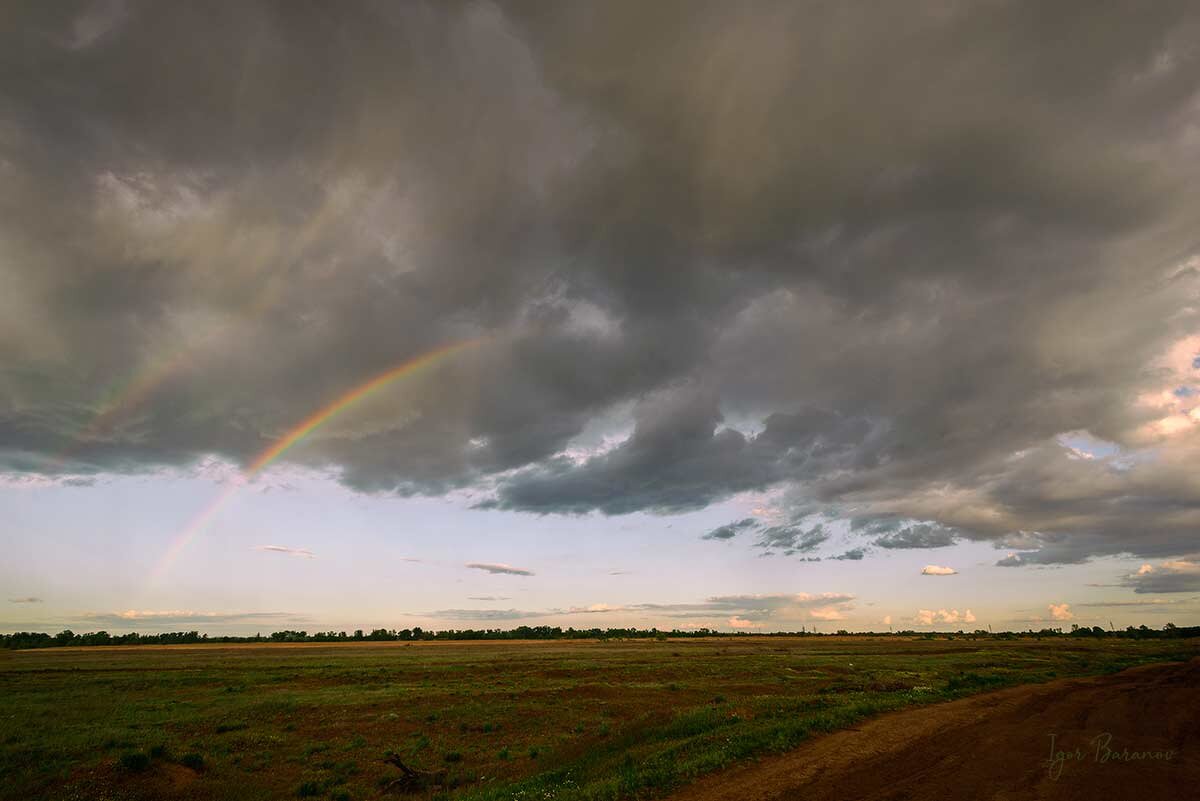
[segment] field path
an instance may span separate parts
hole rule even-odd
[[[937,705],[882,715],[856,728],[818,737],[790,752],[704,777],[671,797],[669,801],[892,801],[901,799],[1027,801],[1041,799],[1092,801],[1173,801],[1200,797],[1200,660],[1145,666],[1106,676],[1016,687]],[[1105,741],[1110,752],[1174,752],[1170,759],[1103,760]],[[1059,749],[1075,758],[1062,761],[1060,776],[1051,776],[1051,733]],[[1112,740],[1095,740],[1108,733]]]

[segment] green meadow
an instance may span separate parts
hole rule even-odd
[[[919,638],[881,637],[752,637],[674,640],[217,645],[50,649],[0,652],[0,685],[4,700],[0,723],[0,799],[236,799],[315,798],[594,799],[644,798],[660,795],[696,776],[747,758],[793,747],[807,737],[850,725],[866,716],[1016,684],[1111,672],[1147,662],[1189,659],[1197,654],[1196,640]],[[396,759],[414,772],[406,783]]]

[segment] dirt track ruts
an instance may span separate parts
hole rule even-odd
[[[891,801],[896,799],[1025,801],[1043,799],[1091,801],[1177,801],[1200,798],[1200,660],[1145,666],[1106,676],[1016,687],[947,703],[882,715],[853,729],[814,738],[793,751],[707,776],[670,797],[670,801]],[[1105,745],[1110,752],[1158,752],[1159,758],[1102,761],[1105,734],[1112,736]],[[1080,757],[1062,761],[1060,776],[1052,776],[1051,733],[1059,750]]]

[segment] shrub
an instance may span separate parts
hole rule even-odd
[[[159,759],[167,757],[167,747],[163,744],[156,744],[149,749],[149,756],[153,759]]]
[[[204,767],[204,759],[199,753],[192,752],[182,755],[179,761],[181,765],[196,771],[201,771]]]
[[[451,763],[458,762],[462,761],[462,756],[460,752],[453,751],[447,752],[444,756],[444,760]]]
[[[313,797],[321,795],[322,789],[320,785],[314,781],[305,781],[299,785],[295,794],[299,797]]]
[[[119,763],[121,767],[127,770],[138,772],[146,770],[150,766],[151,762],[150,756],[142,752],[130,752],[122,755],[119,759]]]
[[[510,752],[508,747],[503,747],[498,753],[498,758],[503,761],[507,761],[510,757]]]

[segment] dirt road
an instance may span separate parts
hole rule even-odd
[[[789,753],[706,777],[671,797],[671,801],[891,801],[900,799],[1024,801],[1042,799],[1093,801],[1177,801],[1200,798],[1200,660],[1189,662],[1147,666],[1108,676],[1013,688],[944,704],[881,716],[854,729],[819,737]]]

